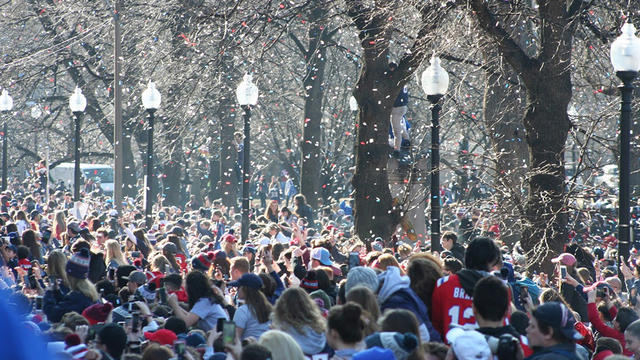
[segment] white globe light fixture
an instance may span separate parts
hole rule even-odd
[[[610,53],[611,61],[615,71],[640,71],[640,39],[635,35],[636,29],[632,23],[628,22],[623,25],[621,29],[622,33],[611,45]]]
[[[12,110],[13,106],[13,100],[6,89],[3,89],[1,94],[0,97],[0,111],[5,112],[3,111],[8,111]]]
[[[150,80],[146,89],[142,93],[142,100],[144,108],[148,110],[152,109],[156,110],[160,107],[161,101],[161,96],[160,92],[156,89],[155,83]]]
[[[74,92],[69,99],[69,106],[71,110],[73,113],[84,112],[85,108],[86,108],[87,102],[85,97],[82,93],[81,89],[77,87],[76,87],[74,91]]]
[[[351,96],[349,100],[349,104],[350,110],[355,112],[356,111],[358,110],[358,105],[357,101],[354,96]]]
[[[447,91],[449,83],[449,74],[441,67],[439,57],[433,56],[430,61],[431,65],[422,73],[421,79],[423,90],[428,96],[435,95],[444,95]]]
[[[252,105],[252,106],[257,104],[258,97],[259,93],[257,86],[252,82],[252,75],[246,74],[243,78],[242,82],[237,86],[236,94],[238,102],[241,106]]]

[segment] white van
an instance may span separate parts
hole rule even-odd
[[[93,179],[94,181],[99,180],[103,191],[106,195],[110,195],[113,193],[114,185],[114,170],[111,165],[103,164],[91,164],[81,163],[80,167],[83,179]],[[50,170],[50,176],[56,184],[62,180],[69,189],[73,188],[75,163],[62,163]]]

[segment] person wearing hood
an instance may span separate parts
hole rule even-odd
[[[465,268],[457,273],[439,279],[433,292],[431,314],[434,327],[445,338],[451,324],[458,325],[475,324],[476,320],[473,311],[473,300],[474,288],[477,282],[484,277],[490,276],[489,271],[501,264],[501,254],[499,248],[491,239],[484,237],[478,237],[470,242],[465,253]]]
[[[283,292],[276,304],[273,315],[272,324],[273,328],[285,332],[294,338],[296,342],[301,348],[305,355],[310,356],[319,354],[328,353],[328,347],[325,333],[326,321],[322,316],[319,308],[304,289],[295,287],[297,288],[290,288]]]
[[[379,284],[378,299],[381,311],[388,309],[405,309],[414,313],[419,322],[420,338],[426,342],[433,341],[438,342],[442,341],[441,335],[432,324],[430,319],[428,310],[425,304],[410,287],[410,280],[408,276],[401,275],[399,267],[389,266],[387,270],[378,275]]]

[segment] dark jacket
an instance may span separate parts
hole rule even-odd
[[[576,347],[574,343],[570,344],[561,344],[545,348],[534,348],[534,354],[524,359],[527,360],[580,360],[580,358],[576,352]]]
[[[43,310],[49,321],[54,323],[59,322],[64,314],[74,311],[81,314],[83,310],[95,303],[83,294],[74,290],[63,296],[59,291],[47,290],[43,298]]]
[[[577,312],[580,316],[582,321],[588,321],[588,317],[587,304],[584,297],[576,290],[576,288],[566,283],[562,283],[561,288],[561,294],[562,296],[570,306],[573,311]]]
[[[453,246],[450,251],[455,258],[459,260],[464,264],[465,248],[461,244],[457,242],[453,244]]]
[[[275,305],[276,302],[279,297],[285,289],[285,287],[281,279],[278,274],[274,271],[272,271],[269,275],[275,280],[276,284],[276,288],[273,295],[267,298],[272,305]]]
[[[106,265],[104,259],[104,253],[91,253],[90,258],[90,264],[88,278],[91,282],[96,283],[106,277]]]
[[[309,205],[305,204],[303,205],[295,208],[295,213],[299,218],[303,218],[307,220],[308,224],[308,227],[313,227],[314,225],[314,221],[315,221],[313,212],[312,208]]]

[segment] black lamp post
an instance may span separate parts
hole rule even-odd
[[[74,172],[74,201],[80,201],[81,172],[80,167],[80,130],[82,117],[87,104],[84,96],[80,88],[76,87],[74,92],[69,99],[69,106],[74,116],[75,129],[74,136],[74,147],[75,153],[74,157],[75,161]]]
[[[439,116],[441,108],[440,101],[446,92],[448,87],[449,77],[447,73],[440,65],[440,59],[434,55],[431,60],[431,65],[422,73],[422,86],[427,98],[431,104],[432,121],[431,142],[431,186],[430,190],[431,222],[430,226],[431,238],[431,251],[440,251],[440,189],[439,169],[440,157],[439,150],[440,146],[439,133]]]
[[[633,82],[636,78],[640,69],[640,39],[635,36],[635,27],[630,22],[623,25],[621,34],[612,44],[610,54],[612,63],[616,73],[617,77],[621,79],[623,84],[619,87],[621,94],[620,132],[619,185],[618,253],[626,260],[629,256],[630,244],[630,136],[632,112],[631,104],[634,88]]]
[[[8,169],[7,164],[7,129],[8,113],[12,110],[13,106],[13,100],[6,89],[3,89],[0,98],[0,110],[5,116],[3,127],[2,162],[2,191],[7,190],[7,173]]]
[[[242,169],[243,173],[242,196],[242,215],[241,232],[242,242],[244,243],[248,240],[249,226],[249,190],[251,174],[250,171],[250,126],[251,106],[257,105],[258,95],[258,88],[252,81],[252,75],[246,74],[236,90],[236,94],[238,102],[241,106],[244,112],[243,118],[244,126],[243,155],[243,162]]]
[[[149,116],[148,128],[146,172],[144,193],[145,205],[145,222],[147,229],[150,229],[153,223],[152,207],[153,205],[153,166],[154,168],[153,161],[154,156],[153,149],[153,139],[155,112],[159,108],[161,101],[161,95],[157,89],[154,82],[149,81],[147,89],[144,90],[142,94],[142,102]]]

